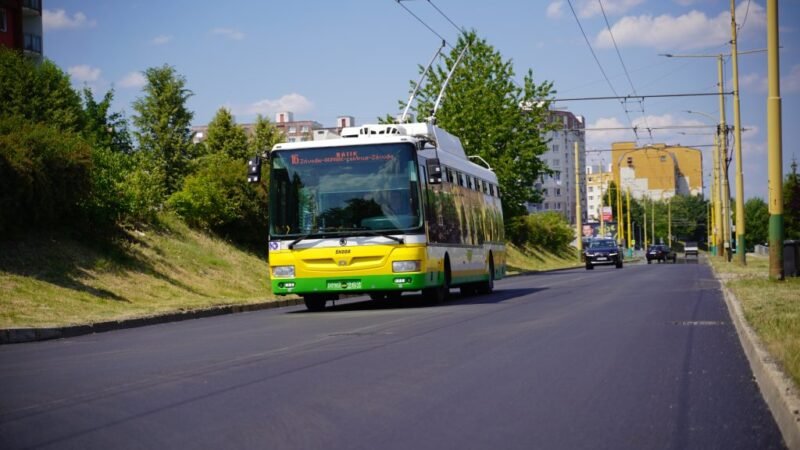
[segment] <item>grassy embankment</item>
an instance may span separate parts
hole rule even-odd
[[[161,229],[141,231],[132,230],[108,242],[87,244],[64,236],[40,235],[9,241],[0,241],[0,328],[45,327],[92,323],[223,305],[257,303],[273,298],[268,285],[266,259],[242,251],[223,241],[189,229],[179,219],[164,217]]]
[[[723,282],[735,295],[741,304],[746,320],[759,336],[769,352],[779,363],[794,381],[800,387],[800,278],[787,278],[783,283],[768,280],[769,263],[767,257],[747,254],[747,266],[742,267],[734,263],[728,263],[709,256],[712,266]]]
[[[268,283],[266,259],[241,250],[221,240],[190,229],[175,218],[163,217],[161,228],[142,231],[130,230],[123,235],[105,242],[88,244],[62,235],[37,235],[15,240],[0,241],[0,329],[74,325],[149,316],[172,312],[225,305],[258,303],[273,299]],[[529,249],[522,251],[509,246],[509,268],[511,272],[554,269],[579,265],[573,249],[567,249],[557,254]]]

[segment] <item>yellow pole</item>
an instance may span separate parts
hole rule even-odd
[[[655,201],[651,201],[651,239],[654,244],[656,243],[655,224]]]
[[[625,242],[625,233],[624,220],[622,208],[621,195],[620,188],[621,190],[621,180],[617,182],[616,189],[617,216],[618,244],[622,246]]]
[[[720,255],[730,259],[729,251],[730,249],[730,197],[727,160],[727,131],[724,94],[723,65],[723,54],[718,55],[718,78],[720,106],[720,123],[718,132],[720,133],[720,152],[721,182],[720,186],[721,208],[721,215],[720,230],[722,233],[722,247]]]
[[[647,207],[646,202],[642,202],[645,203],[643,209],[643,218],[644,238],[643,243],[644,247],[643,247],[646,251],[648,242],[647,225]]]
[[[785,270],[783,263],[783,247],[784,231],[782,179],[782,119],[779,77],[779,49],[778,0],[767,0],[767,14],[768,68],[768,94],[767,107],[768,139],[768,167],[769,231],[769,277],[773,280],[784,280]]]
[[[577,240],[578,258],[580,262],[583,247],[582,249],[582,221],[580,181],[580,175],[579,152],[578,143],[577,140],[574,144],[575,177],[576,207],[576,230]]]
[[[632,250],[632,239],[631,220],[630,197],[630,188],[629,186],[626,192],[627,206],[628,215],[627,213],[627,235],[626,233],[627,241],[627,247]]]
[[[735,0],[731,0],[731,30],[732,34],[731,47],[734,99],[734,120],[736,173],[735,177],[736,191],[736,207],[735,222],[736,231],[736,262],[741,265],[746,265],[746,253],[745,230],[743,177],[741,136],[740,99],[739,91],[738,68],[737,35],[735,16]]]

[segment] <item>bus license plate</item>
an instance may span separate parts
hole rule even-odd
[[[605,257],[598,257],[597,260],[600,261],[604,261],[608,259]]]
[[[335,281],[327,281],[327,289],[334,290],[344,290],[361,289],[362,284],[360,280],[339,280]]]

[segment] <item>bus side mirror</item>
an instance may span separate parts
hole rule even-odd
[[[247,179],[248,183],[256,183],[260,182],[261,178],[261,174],[262,162],[260,156],[256,156],[248,160],[248,164]]]
[[[440,163],[438,158],[433,158],[426,160],[426,167],[428,175],[428,184],[442,184],[442,175]]]

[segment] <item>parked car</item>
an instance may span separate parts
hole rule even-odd
[[[613,264],[619,269],[623,267],[623,257],[622,253],[614,239],[601,238],[591,240],[588,247],[585,251],[585,261],[587,270],[592,270],[595,265],[608,265]]]
[[[669,246],[661,244],[656,244],[649,247],[646,253],[647,264],[651,264],[653,260],[660,262],[666,262],[670,260],[675,263],[677,259],[677,255]]]

